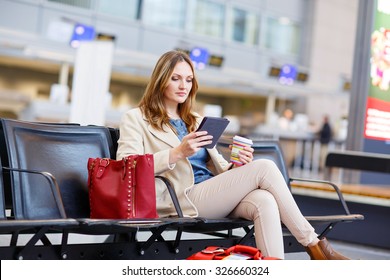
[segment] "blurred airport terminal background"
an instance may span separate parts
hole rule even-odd
[[[227,133],[249,135],[253,138],[280,138],[286,141],[286,157],[290,164],[298,163],[301,146],[295,147],[296,141],[316,138],[324,116],[328,114],[334,133],[332,147],[341,148],[346,140],[350,98],[350,93],[359,0],[330,1],[318,0],[217,1],[211,0],[125,0],[120,1],[96,0],[0,0],[0,116],[34,121],[67,122],[72,116],[71,102],[76,90],[90,91],[89,100],[99,99],[105,106],[101,118],[87,121],[116,127],[124,111],[137,105],[156,60],[162,53],[171,49],[181,49],[190,53],[197,65],[200,87],[198,98],[198,109],[202,114],[227,116],[232,120]],[[319,171],[319,144],[315,142],[305,149],[315,152],[314,169]],[[79,45],[93,44],[92,49],[83,54]],[[95,45],[114,45],[99,51]],[[286,112],[292,113],[285,119]],[[75,71],[78,64],[81,70]]]

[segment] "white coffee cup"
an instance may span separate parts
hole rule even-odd
[[[237,135],[233,137],[233,141],[231,153],[230,161],[236,165],[240,165],[244,164],[240,161],[239,156],[240,151],[244,149],[244,147],[250,147],[253,145],[253,141],[251,139],[245,138]]]

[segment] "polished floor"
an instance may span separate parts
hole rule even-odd
[[[344,255],[354,260],[390,260],[390,249],[379,248],[357,244],[350,243],[333,240],[331,240],[332,247]],[[288,260],[309,260],[309,256],[304,252],[298,253],[290,253],[286,254],[285,259]]]

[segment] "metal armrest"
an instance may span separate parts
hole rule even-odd
[[[321,180],[308,179],[300,178],[290,178],[290,182],[296,181],[307,182],[322,184],[326,184],[331,186],[335,190],[342,205],[347,215],[351,215],[350,211],[343,196],[339,187],[335,184],[329,181]]]
[[[154,177],[163,181],[163,182],[166,186],[170,195],[177,213],[179,217],[183,217],[183,213],[181,208],[175,191],[170,181],[166,178],[162,176],[156,176]]]
[[[48,172],[44,172],[40,171],[23,169],[6,167],[2,166],[3,170],[5,170],[13,172],[17,172],[35,174],[43,176],[48,182],[49,184],[54,198],[58,209],[62,218],[67,218],[60,191],[58,184],[55,177],[50,173]]]

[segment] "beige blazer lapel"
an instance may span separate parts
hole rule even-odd
[[[149,124],[148,127],[149,132],[153,135],[158,139],[164,142],[169,145],[169,146],[174,147],[178,146],[180,143],[180,141],[176,134],[175,134],[169,126],[165,125],[164,126],[164,131],[158,130],[154,128]]]

